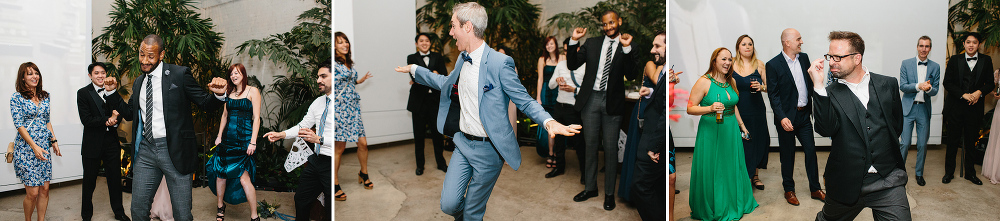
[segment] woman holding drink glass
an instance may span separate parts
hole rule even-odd
[[[738,90],[740,99],[737,105],[741,111],[740,115],[749,133],[751,139],[743,142],[746,165],[752,186],[760,190],[764,190],[764,185],[757,174],[759,169],[766,169],[770,137],[766,121],[766,108],[762,93],[767,91],[766,83],[765,63],[757,59],[753,39],[747,35],[743,35],[738,38],[736,48],[739,54],[734,57],[733,66],[735,83]]]

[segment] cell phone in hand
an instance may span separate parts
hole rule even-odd
[[[746,140],[750,140],[751,138],[749,134],[745,132],[742,132],[741,130],[741,135],[742,139]]]

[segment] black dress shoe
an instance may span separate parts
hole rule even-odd
[[[423,174],[424,173],[424,169],[422,168],[417,168],[415,172],[415,174],[419,176]]]
[[[553,168],[549,173],[545,174],[545,178],[550,178],[558,176],[564,174],[564,170],[561,168]]]
[[[680,190],[676,190],[675,188],[674,194],[679,194],[680,192]]]
[[[969,175],[965,178],[970,181],[974,184],[978,185],[982,185],[983,183],[974,175]]]
[[[129,217],[123,214],[119,214],[121,215],[116,215],[115,218],[116,220],[121,221],[131,221]]]
[[[614,195],[607,195],[605,196],[604,209],[609,211],[614,209],[616,207]]]
[[[945,175],[942,179],[942,183],[946,183],[945,184],[952,182],[950,181],[955,177],[952,175]]]
[[[921,186],[925,186],[926,183],[922,176],[916,176],[916,180],[918,185]]]
[[[595,191],[587,191],[585,190],[574,196],[573,200],[576,202],[580,202],[588,200],[590,198],[595,197],[599,194],[598,193],[595,189]]]
[[[436,168],[444,172],[447,172],[447,166],[439,166]]]

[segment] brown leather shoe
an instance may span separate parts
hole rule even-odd
[[[795,192],[791,191],[787,191],[789,192],[785,192],[784,197],[788,203],[795,206],[799,206],[799,202],[795,194]]]
[[[816,199],[825,202],[826,194],[821,190],[816,190],[818,191],[811,192],[811,198],[814,199]]]

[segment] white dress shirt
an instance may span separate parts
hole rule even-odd
[[[870,75],[868,71],[867,67],[862,66],[864,73],[862,80],[858,83],[851,83],[843,79],[837,79],[837,82],[846,85],[855,96],[859,99],[863,106],[867,109],[867,105],[870,98],[869,89]],[[826,88],[819,85],[814,85],[814,89],[817,94],[821,96],[827,96],[827,92]],[[877,171],[872,164],[867,172],[870,173],[877,173]]]
[[[619,44],[621,35],[619,34],[613,39],[605,35],[600,49],[600,53],[597,70],[597,75],[595,79],[595,83],[593,89],[595,91],[600,91],[601,84],[601,80],[603,76],[603,71],[606,65],[608,65],[613,61],[617,51],[617,44],[615,47],[611,47],[611,51],[612,55],[610,60],[605,60],[609,45],[613,43]],[[629,54],[631,49],[631,45],[627,47],[623,47],[623,54]],[[579,42],[571,39],[569,43],[571,45],[577,45]]]
[[[151,107],[153,125],[152,129],[153,139],[166,137],[165,121],[163,111],[163,92],[162,88],[163,70],[163,62],[160,62],[152,72],[146,75],[146,79],[141,83],[143,84],[140,90],[139,96],[140,116],[140,123],[145,120],[145,114],[147,110],[146,103],[146,81],[152,81],[153,101],[152,100],[153,107]],[[225,94],[219,95],[209,92],[219,100],[224,101],[227,99]],[[179,75],[184,73],[175,73]]]
[[[804,80],[803,71],[801,65],[798,60],[799,56],[797,53],[795,57],[791,57],[783,51],[781,52],[785,59],[793,78],[798,94],[797,102],[796,107],[805,107],[808,103],[808,96],[805,79]]]
[[[424,62],[424,64],[429,66],[429,55],[430,51],[426,52],[428,53],[419,52],[418,50],[418,54],[422,57],[422,59]]]
[[[915,86],[918,92],[914,100],[914,101],[921,102],[925,102],[924,99],[924,91],[920,89],[920,83],[921,83],[925,82],[926,78],[927,70],[927,65],[919,65],[920,62],[928,62],[928,60],[925,60],[921,61],[918,57],[917,62],[918,62],[917,69],[917,83]]]
[[[565,80],[566,84],[576,88],[576,92],[569,92],[561,90],[558,90],[556,102],[560,103],[574,105],[575,103],[575,95],[579,92],[580,86],[574,84],[572,78],[574,75],[577,83],[582,84],[586,69],[585,63],[577,69],[572,71],[572,76],[571,74],[571,70],[569,70],[565,60],[563,61],[559,61],[556,66],[555,71],[548,83],[548,89],[554,89],[558,88],[557,78],[561,77]]]
[[[152,128],[153,139],[166,137],[165,121],[163,111],[162,74],[163,62],[160,62],[152,72],[146,75],[145,79],[141,84],[139,96],[140,116],[139,115],[140,122],[145,120],[145,114],[148,111],[152,111]],[[152,107],[146,107],[146,81],[151,81],[152,85],[151,85],[153,93]]]
[[[320,154],[328,156],[333,156],[332,147],[334,141],[333,137],[334,125],[333,119],[334,111],[332,106],[334,102],[331,101],[327,107],[326,100],[330,95],[322,95],[314,100],[308,109],[306,114],[300,122],[292,127],[284,131],[285,135],[284,139],[292,139],[298,137],[299,128],[310,128],[314,126],[319,126],[319,122],[325,121],[324,126],[323,134],[320,134],[324,141],[320,146],[320,149],[315,151]],[[326,119],[322,119],[324,109],[328,111]],[[318,133],[319,128],[317,128]]]
[[[978,51],[976,54],[970,57],[967,53],[964,54],[967,61],[968,67],[969,65],[970,70],[973,70],[977,63],[978,59]],[[968,60],[968,58],[977,58],[977,60]]]

